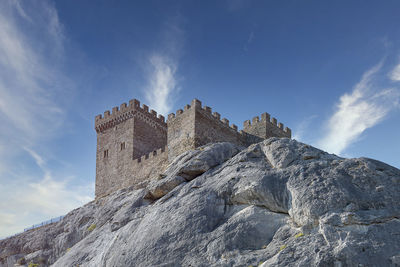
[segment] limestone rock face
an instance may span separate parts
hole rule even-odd
[[[290,139],[271,138],[244,149],[228,143],[211,144],[192,151],[188,151],[176,158],[158,180],[151,181],[145,188],[137,190],[128,188],[99,199],[69,213],[62,221],[0,241],[0,267],[11,266],[18,260],[56,266],[261,266],[400,266],[400,170],[375,160],[363,158],[355,159],[344,159]]]

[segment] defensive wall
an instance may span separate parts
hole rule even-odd
[[[203,106],[199,100],[194,99],[190,105],[186,105],[183,110],[179,109],[174,113],[169,114],[167,122],[168,134],[168,156],[170,160],[185,151],[213,142],[229,142],[245,146],[259,142],[270,137],[284,137],[291,138],[291,130],[283,125],[283,123],[278,123],[275,117],[271,119],[269,113],[263,113],[260,120],[258,116],[253,118],[252,123],[248,120],[243,123],[243,130],[238,131],[238,127],[234,124],[229,124],[229,120],[221,117],[218,112],[212,112],[211,108],[207,106]]]
[[[229,120],[224,117],[221,121],[220,114],[216,112],[212,113],[212,109],[207,106],[203,107],[201,102],[195,98],[191,103],[191,105],[185,105],[184,110],[180,109],[174,113],[169,114],[167,122],[168,126],[168,155],[170,159],[172,159],[185,151],[213,142],[220,142],[225,141],[234,143],[244,145],[241,134],[238,132],[238,128],[235,124],[229,125]]]
[[[195,99],[187,106],[168,115],[167,123],[163,117],[153,110],[149,110],[148,106],[144,105],[140,108],[140,102],[135,99],[129,101],[129,106],[125,102],[119,107],[115,107],[110,111],[104,112],[104,116],[98,115],[95,119],[95,127],[97,134],[96,174],[96,197],[103,196],[119,189],[134,186],[139,187],[149,180],[157,177],[175,157],[184,152],[212,142],[231,142],[239,145],[247,146],[273,136],[291,138],[291,130],[280,123],[274,118],[271,119],[269,113],[263,113],[260,117],[254,117],[252,121],[244,121],[243,130],[239,131],[237,125],[229,124],[229,120],[221,117],[218,112],[212,112],[211,108],[203,105],[199,100]]]

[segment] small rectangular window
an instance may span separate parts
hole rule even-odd
[[[104,158],[108,158],[108,149],[106,150],[104,150]]]
[[[125,142],[122,142],[120,145],[120,149],[121,151],[125,149]]]

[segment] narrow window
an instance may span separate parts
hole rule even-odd
[[[125,142],[122,142],[120,145],[120,149],[121,151],[125,149]]]
[[[106,150],[104,150],[104,158],[108,158],[108,149]]]

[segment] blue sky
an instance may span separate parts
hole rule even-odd
[[[196,97],[241,128],[243,121],[266,111],[292,129],[294,138],[339,155],[349,157],[371,157],[388,163],[399,168],[400,92],[400,1],[101,1],[29,1],[3,0],[0,6],[0,237],[21,231],[24,227],[61,215],[93,199],[94,193],[96,134],[94,130],[94,116],[134,98],[165,115],[182,107]]]

